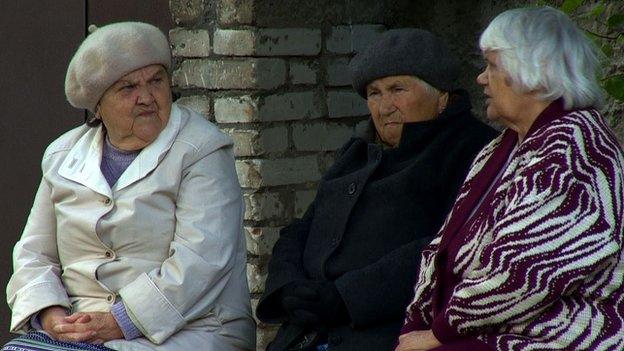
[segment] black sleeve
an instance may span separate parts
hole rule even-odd
[[[280,289],[287,284],[294,281],[307,279],[303,267],[303,255],[314,211],[314,203],[312,203],[304,215],[301,219],[297,219],[280,231],[280,236],[273,249],[272,256],[268,268],[268,274],[265,287],[265,291],[257,307],[256,312],[257,317],[261,320],[269,323],[282,322],[284,315],[278,300]]]
[[[268,274],[265,287],[265,291],[256,309],[256,314],[259,319],[264,322],[271,323],[281,322],[285,317],[280,305],[279,297],[282,287],[291,282],[299,280],[306,280],[307,278],[303,268],[303,254],[308,237],[315,210],[315,200],[309,207],[304,215],[301,219],[295,219],[292,223],[285,227],[280,232],[280,236],[273,249],[272,256],[268,268]],[[352,137],[336,153],[336,161],[324,176],[330,174],[340,167],[340,160],[343,155],[357,139]]]
[[[373,264],[347,273],[342,276],[335,281],[336,286],[341,295],[349,313],[352,323],[355,327],[378,323],[384,321],[403,318],[407,304],[413,295],[413,290],[422,249],[432,240],[433,236],[419,238],[392,251]]]

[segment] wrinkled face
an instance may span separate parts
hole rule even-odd
[[[150,65],[132,72],[124,76],[107,89],[102,97],[96,110],[96,115],[101,118],[106,128],[112,144],[123,150],[136,150],[141,149],[153,142],[165,127],[169,119],[172,101],[169,78],[165,68],[160,65]]]
[[[445,106],[449,94],[440,94],[426,88],[414,77],[406,75],[400,76],[390,76],[378,79],[368,84],[366,89],[368,106],[377,132],[382,141],[390,146],[395,147],[399,144],[404,123],[430,120],[437,116],[441,107]]]
[[[517,120],[517,116],[521,114],[524,106],[524,96],[515,92],[512,87],[512,82],[508,74],[502,68],[500,64],[499,53],[495,51],[488,51],[483,53],[486,63],[486,68],[477,78],[477,82],[484,87],[484,93],[487,97],[486,103],[487,107],[487,115],[489,119],[496,120],[501,119],[501,122]]]

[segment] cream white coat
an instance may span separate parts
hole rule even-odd
[[[77,311],[109,311],[112,304],[121,299],[133,321],[146,337],[130,341],[120,340],[108,342],[106,346],[119,350],[248,350],[255,349],[255,326],[250,313],[249,292],[246,279],[246,249],[242,230],[243,202],[234,164],[232,140],[195,112],[174,104],[168,124],[155,141],[144,148],[111,189],[100,171],[103,137],[103,128],[78,127],[61,136],[48,147],[42,161],[43,177],[22,237],[14,249],[14,273],[7,287],[7,299],[12,310],[11,331],[17,332],[29,330],[29,317],[46,307],[58,304]]]

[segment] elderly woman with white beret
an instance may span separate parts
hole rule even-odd
[[[171,63],[169,44],[161,31],[146,23],[126,22],[108,25],[98,29],[86,38],[69,64],[65,85],[67,99],[74,107],[89,109],[94,115],[84,125],[69,131],[50,144],[42,159],[42,180],[23,234],[14,251],[14,271],[7,288],[8,302],[12,310],[11,332],[28,333],[10,342],[5,350],[254,350],[255,327],[252,319],[245,271],[246,253],[242,230],[243,202],[235,171],[231,139],[195,112],[172,103],[169,74]]]

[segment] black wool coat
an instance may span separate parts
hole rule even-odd
[[[299,280],[333,281],[345,303],[351,322],[335,326],[326,326],[327,338],[331,350],[392,350],[403,322],[405,309],[412,296],[421,250],[435,236],[452,204],[476,153],[498,133],[473,117],[467,93],[459,90],[447,110],[434,120],[404,124],[401,141],[397,148],[383,150],[382,146],[359,137],[350,139],[338,153],[337,160],[322,178],[315,199],[303,217],[282,229],[270,262],[265,292],[257,308],[257,315],[260,320],[271,323],[279,322],[283,323],[269,350],[285,350],[289,344],[305,331],[300,327],[290,324],[280,306],[280,289],[288,283]]]

